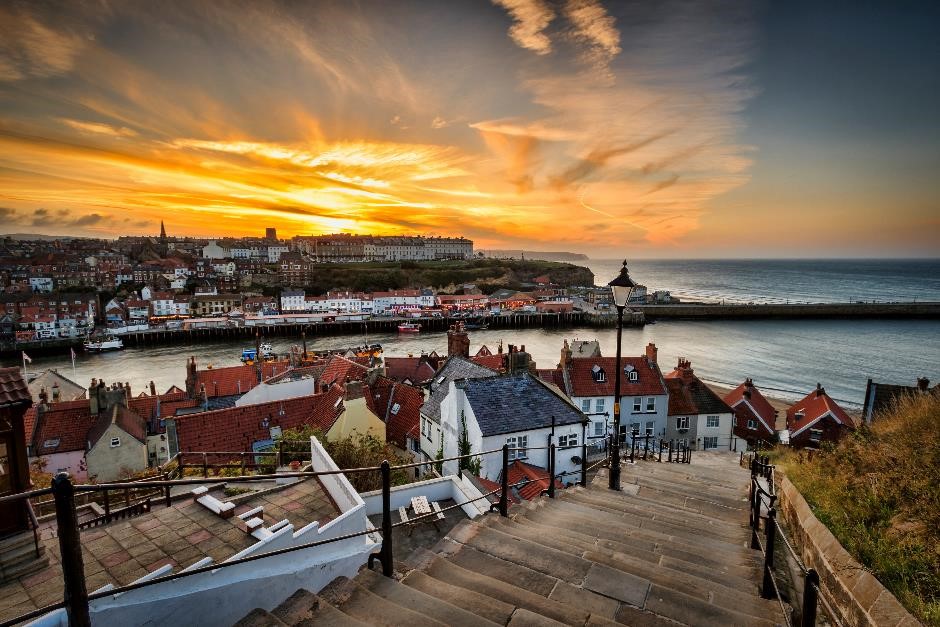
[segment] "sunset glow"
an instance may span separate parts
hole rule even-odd
[[[818,152],[812,142],[787,143],[790,129],[765,131],[752,125],[751,108],[766,89],[758,62],[762,48],[761,11],[695,3],[645,8],[603,4],[597,0],[497,0],[475,4],[431,3],[282,5],[276,2],[76,4],[3,4],[0,9],[0,217],[4,232],[108,236],[155,232],[162,218],[173,235],[257,235],[264,226],[276,226],[281,236],[332,232],[461,235],[474,239],[477,248],[522,247],[616,255],[625,249],[638,256],[863,254],[871,249],[922,254],[937,245],[936,195],[919,179],[907,187],[887,176],[883,189],[861,191],[877,163],[869,158],[850,171],[844,162],[826,185],[804,178]],[[763,161],[783,150],[794,159],[789,169]],[[833,249],[824,234],[837,228],[846,242]]]

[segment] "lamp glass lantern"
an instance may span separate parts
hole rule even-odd
[[[626,259],[624,260],[619,275],[608,284],[612,291],[614,303],[618,308],[622,308],[626,306],[637,284],[629,276]]]

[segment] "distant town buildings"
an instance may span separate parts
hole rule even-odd
[[[304,253],[318,262],[358,262],[381,261],[427,261],[453,259],[470,259],[473,255],[473,241],[463,238],[426,237],[418,236],[382,236],[334,234],[332,235],[295,237],[292,242],[294,249]]]

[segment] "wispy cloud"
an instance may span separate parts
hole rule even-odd
[[[616,27],[616,20],[610,16],[598,0],[567,0],[565,7],[565,14],[572,26],[572,36],[586,45],[585,57],[594,65],[606,71],[608,63],[621,52],[620,41],[620,33]]]
[[[125,127],[118,127],[103,123],[88,122],[84,121],[62,118],[60,122],[74,129],[82,132],[100,134],[118,138],[125,137],[134,137],[139,134],[132,129]]]
[[[62,30],[57,30],[41,22],[26,10],[17,10],[13,5],[0,6],[0,33],[4,33],[0,40],[0,81],[15,81],[31,77],[46,77],[63,75],[70,71],[83,44],[82,39],[79,35]]]
[[[552,47],[550,38],[544,32],[555,17],[554,10],[543,0],[493,0],[494,4],[507,10],[514,20],[509,32],[510,36],[520,47],[531,50],[537,54],[544,55],[551,52]]]

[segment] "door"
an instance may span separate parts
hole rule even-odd
[[[12,458],[14,454],[14,447],[12,430],[2,430],[0,434],[0,497],[15,493],[20,482],[17,476],[17,465]],[[26,528],[25,523],[25,510],[23,501],[0,503],[0,537]],[[0,417],[0,428],[4,427],[4,420]]]

